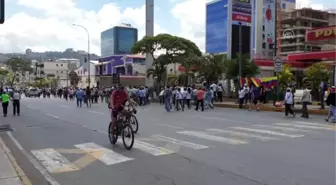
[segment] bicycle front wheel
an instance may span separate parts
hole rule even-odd
[[[132,128],[128,123],[127,125],[125,125],[122,131],[122,138],[124,146],[127,150],[129,150],[133,147],[134,141],[134,132]],[[128,143],[127,141],[128,139]]]
[[[135,133],[137,133],[139,128],[138,120],[137,120],[136,116],[132,115],[129,117],[129,124],[131,125],[134,132]]]

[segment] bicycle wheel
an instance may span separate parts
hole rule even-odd
[[[131,115],[129,118],[129,122],[132,127],[132,128],[135,134],[136,132],[137,134],[139,127],[138,121],[135,115]]]
[[[127,150],[130,150],[132,147],[134,143],[134,132],[132,128],[129,124],[126,124],[122,130],[122,138],[124,146]],[[131,139],[130,140],[130,142],[128,145],[125,140],[127,138]]]
[[[118,138],[118,134],[113,134],[112,131],[112,122],[110,122],[108,129],[108,133],[109,139],[111,143],[111,144],[115,144],[117,142]],[[114,132],[117,133],[117,131]]]

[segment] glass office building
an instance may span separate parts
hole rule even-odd
[[[131,50],[134,44],[137,42],[138,38],[138,31],[136,28],[128,27],[122,27],[116,26],[101,33],[101,56],[104,57],[114,55],[118,55],[131,54]]]
[[[209,53],[226,53],[228,50],[228,0],[218,0],[220,1],[215,1],[211,2],[206,5],[206,52]]]

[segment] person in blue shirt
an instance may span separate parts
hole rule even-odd
[[[84,96],[84,91],[82,89],[78,89],[76,93],[77,105],[77,107],[82,107],[82,104]]]

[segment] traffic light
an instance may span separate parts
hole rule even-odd
[[[5,20],[5,0],[0,0],[0,24],[3,24]]]

